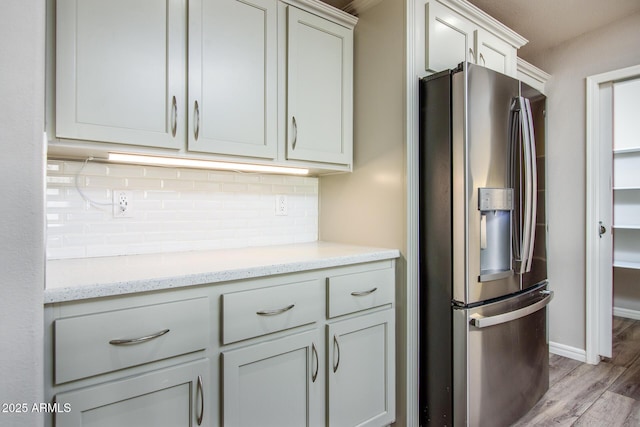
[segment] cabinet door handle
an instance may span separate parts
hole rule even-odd
[[[479,58],[480,56],[480,60],[482,60],[483,66],[486,66],[486,62],[482,53],[480,53]]]
[[[315,343],[312,343],[312,352],[315,359],[316,365],[315,371],[312,375],[312,382],[314,382],[316,381],[319,369],[319,364],[318,353],[316,348]]]
[[[150,335],[137,338],[129,339],[117,339],[109,341],[109,344],[118,346],[123,345],[131,345],[143,343],[157,338],[162,336],[170,332],[170,329],[166,329]]]
[[[365,296],[371,294],[377,290],[377,287],[376,287],[366,291],[357,291],[351,292],[351,295],[354,296]]]
[[[297,126],[297,122],[295,116],[293,116],[292,119],[292,124],[294,133],[292,145],[292,149],[295,150],[297,143],[297,135],[298,131]]]
[[[334,362],[333,371],[334,373],[337,372],[339,366],[340,360],[340,348],[338,340],[336,335],[334,335],[334,355],[336,350],[337,350],[337,356],[335,364]]]
[[[197,142],[199,135],[200,118],[199,107],[199,105],[197,99],[194,103],[194,137]]]
[[[199,374],[197,382],[197,393],[200,397],[200,412],[198,416],[197,417],[197,424],[200,425],[202,424],[204,413],[204,394],[202,377]]]
[[[172,114],[171,121],[172,121],[171,125],[171,129],[172,137],[176,137],[177,127],[177,101],[175,96],[173,96],[172,99]]]
[[[470,59],[470,63],[471,62],[475,63],[476,62],[475,58],[475,54],[472,48],[469,48]]]
[[[261,310],[256,312],[257,315],[264,316],[271,316],[281,314],[290,310],[294,308],[295,304],[291,304],[291,305],[279,309],[267,310]]]

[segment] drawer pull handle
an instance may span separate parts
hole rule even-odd
[[[336,373],[338,369],[340,361],[340,348],[338,340],[336,335],[335,334],[333,339],[334,343],[334,355],[337,348],[337,357],[333,367],[333,372]]]
[[[256,312],[257,315],[264,316],[271,316],[281,314],[290,310],[294,308],[295,304],[291,304],[291,305],[279,309],[269,310],[261,310]]]
[[[154,339],[164,335],[171,331],[170,329],[166,329],[161,331],[154,334],[137,338],[129,339],[118,339],[109,341],[109,344],[114,345],[131,345],[143,343]]]
[[[370,290],[357,292],[351,292],[351,295],[354,296],[365,296],[371,294],[377,290],[377,287],[371,289]]]
[[[204,413],[204,394],[202,377],[199,374],[197,382],[197,393],[200,397],[200,412],[198,416],[197,417],[197,424],[200,425],[202,424]]]
[[[312,352],[315,358],[316,366],[315,371],[312,375],[312,382],[315,382],[317,378],[319,367],[318,353],[314,343],[312,343]]]

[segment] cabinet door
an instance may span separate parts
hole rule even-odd
[[[288,47],[287,158],[291,159],[350,165],[352,160],[352,120],[353,40],[353,31],[347,28],[293,7],[288,6]]]
[[[83,426],[100,427],[126,427],[163,426],[170,427],[211,426],[216,424],[210,419],[207,401],[214,398],[212,392],[213,388],[209,386],[209,359],[202,360],[123,379],[95,386],[58,394],[55,399],[62,411],[55,414],[55,426],[60,427],[79,427]],[[63,412],[66,407],[70,412]]]
[[[184,145],[184,122],[182,109],[185,102],[186,26],[186,9],[182,1],[139,0],[134,2],[126,0],[57,0],[56,51],[56,137],[169,148],[178,148]]]
[[[475,51],[477,54],[477,63],[480,65],[502,73],[508,75],[515,77],[517,70],[516,66],[517,54],[515,48],[487,31],[479,29],[475,31]]]
[[[426,29],[425,33],[426,41],[426,49],[425,56],[426,60],[425,69],[430,72],[437,72],[454,68],[462,61],[476,62],[476,55],[474,51],[474,32],[477,27],[461,15],[438,2],[434,0],[430,0],[426,5]]]
[[[333,427],[344,426],[380,426],[392,423],[395,418],[395,338],[393,310],[385,310],[328,325],[328,346],[329,350],[328,365],[328,425]]]
[[[252,427],[256,426],[269,427],[295,427],[317,425],[322,425],[322,371],[319,358],[322,351],[317,347],[320,341],[319,332],[311,331],[222,353],[223,371],[223,425],[230,427]]]
[[[212,153],[258,157],[272,159],[276,157],[277,147],[277,0],[194,0],[189,3],[189,114],[188,150]]]

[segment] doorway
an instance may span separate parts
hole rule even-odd
[[[613,237],[612,232],[614,224],[613,209],[614,108],[614,84],[640,77],[640,65],[587,77],[587,190],[586,235],[587,239],[586,304],[586,363],[597,364],[602,356],[611,357],[612,347],[613,282]],[[640,140],[636,152],[640,159]],[[616,153],[621,153],[620,149],[616,149]],[[640,226],[637,235],[640,236]]]

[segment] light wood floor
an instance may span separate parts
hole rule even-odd
[[[590,365],[556,355],[550,355],[550,388],[534,408],[517,423],[517,427],[544,426],[605,426],[609,427],[624,426],[640,426],[640,321],[615,317],[613,323],[613,357],[602,361],[597,365]]]

